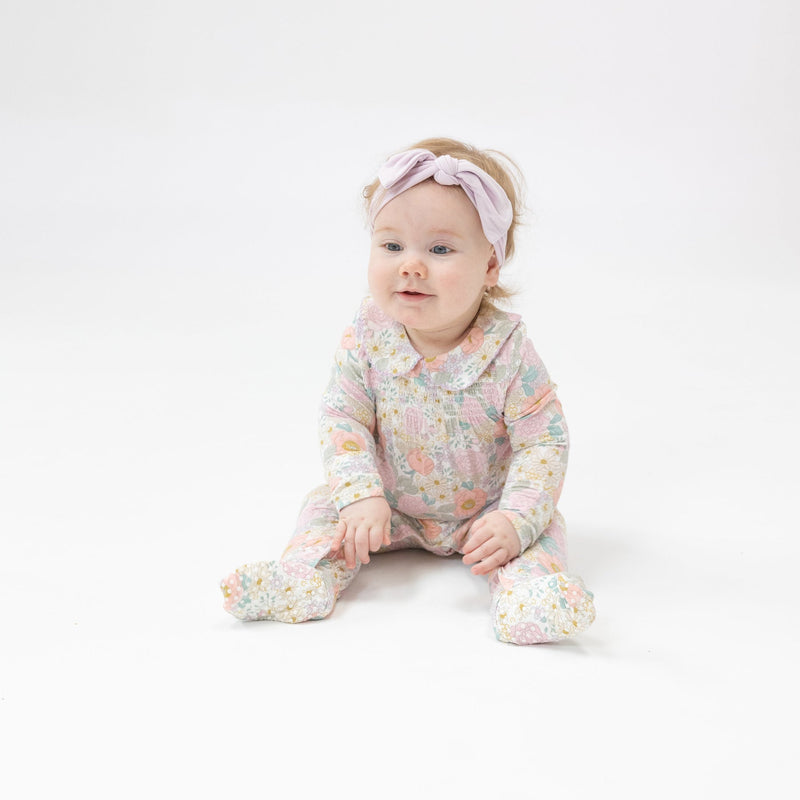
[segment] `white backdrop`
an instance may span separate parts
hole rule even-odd
[[[5,765],[0,783],[24,798],[73,787],[87,797],[220,796],[223,792],[345,797],[586,795],[599,789],[623,797],[789,796],[797,788],[791,727],[796,716],[798,530],[792,492],[798,479],[797,375],[800,142],[800,7],[789,0],[549,3],[527,0],[286,5],[251,2],[5,2],[0,5],[0,724]],[[507,277],[521,289],[515,303],[560,390],[574,441],[562,507],[569,523],[573,567],[596,592],[598,622],[578,641],[528,649],[498,644],[490,634],[486,585],[458,562],[412,552],[382,557],[365,569],[328,621],[300,626],[237,623],[222,612],[217,579],[241,562],[280,555],[304,493],[321,481],[315,414],[336,342],[365,289],[366,239],[358,195],[386,154],[430,135],[452,136],[510,153],[528,177],[528,223]]]

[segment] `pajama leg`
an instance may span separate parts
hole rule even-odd
[[[340,593],[356,575],[359,565],[352,569],[346,567],[343,556],[331,556],[330,549],[339,517],[335,508],[330,502],[328,487],[322,486],[311,492],[305,499],[294,535],[279,561],[265,561],[245,564],[221,582],[225,610],[242,620],[275,620],[292,623],[324,618],[330,614]]]
[[[557,510],[552,523],[528,549],[495,572],[490,580],[492,619],[498,640],[518,644],[532,644],[563,639],[574,635],[588,628],[595,619],[592,591],[587,590],[581,578],[567,573],[565,524],[563,518]]]

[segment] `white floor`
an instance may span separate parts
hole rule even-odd
[[[789,725],[797,710],[797,529],[790,485],[798,438],[790,396],[781,390],[780,361],[789,367],[792,344],[778,336],[774,320],[788,317],[797,295],[752,286],[747,298],[772,310],[752,318],[748,334],[707,368],[722,376],[703,388],[703,368],[683,372],[686,389],[638,395],[635,387],[652,376],[620,370],[620,394],[597,414],[577,395],[574,457],[562,506],[571,523],[572,564],[596,592],[598,619],[591,631],[575,642],[528,648],[498,644],[489,630],[486,585],[458,562],[419,553],[389,554],[365,568],[328,621],[298,626],[238,623],[221,611],[216,580],[239,562],[279,554],[303,490],[317,478],[317,465],[291,452],[296,439],[307,439],[302,418],[268,419],[281,411],[261,373],[170,373],[164,358],[155,369],[107,374],[97,367],[114,345],[106,338],[43,374],[19,365],[10,439],[15,461],[4,460],[2,722],[9,773],[36,792],[78,785],[94,796],[140,796],[159,786],[156,795],[209,796],[283,780],[299,793],[351,781],[355,796],[404,796],[428,783],[476,797],[498,784],[519,791],[530,782],[553,789],[567,782],[570,797],[600,785],[623,796],[718,796],[748,791],[784,793],[797,743]],[[660,326],[691,311],[677,303],[631,337],[631,352],[643,356],[664,346]],[[244,338],[239,343],[261,357],[262,343]],[[37,349],[30,336],[16,347]],[[580,394],[567,382],[563,395]],[[718,299],[734,306],[727,290]]]
[[[303,98],[226,95],[207,70],[196,86],[155,23],[149,44],[165,74],[116,69],[111,43],[101,49],[109,74],[93,71],[86,25],[61,20],[77,38],[66,60],[86,88],[73,90],[55,54],[40,73],[25,52],[62,42],[49,27],[13,51],[27,70],[26,95],[6,90],[2,121],[11,143],[0,216],[7,224],[0,282],[0,782],[15,797],[398,797],[789,797],[796,796],[799,530],[797,519],[798,387],[798,117],[781,103],[795,94],[796,60],[782,32],[795,13],[778,2],[744,63],[740,45],[752,35],[742,3],[734,36],[716,41],[713,60],[678,22],[668,32],[688,48],[695,74],[673,72],[645,46],[659,25],[620,35],[637,6],[594,21],[619,37],[605,61],[579,64],[553,48],[524,58],[543,88],[531,106],[488,119],[466,106],[438,117],[428,100],[405,99],[397,125],[382,122],[370,98],[316,96],[308,75]],[[297,626],[238,623],[222,611],[218,580],[241,562],[280,555],[304,493],[321,481],[314,419],[335,343],[365,287],[366,242],[356,207],[359,188],[389,149],[441,129],[516,155],[528,176],[533,213],[510,276],[524,289],[515,304],[559,387],[572,435],[571,460],[561,507],[568,521],[572,566],[596,593],[597,622],[577,641],[525,648],[496,643],[489,625],[487,585],[457,561],[411,552],[381,556],[363,570],[328,620]],[[205,16],[197,28],[228,47],[209,57],[225,79],[251,75],[232,43],[248,26],[217,28]],[[535,2],[549,27],[541,38],[588,46],[595,34]],[[136,66],[141,28],[115,19],[123,61]],[[713,3],[695,3],[678,18],[714,29]],[[648,72],[631,71],[623,55],[633,53],[684,92],[672,94]],[[716,105],[705,103],[719,64],[731,67]],[[643,113],[644,84],[663,92]],[[205,64],[185,41],[182,58]],[[324,141],[314,123],[322,115],[328,124]],[[753,104],[736,117],[738,96]]]

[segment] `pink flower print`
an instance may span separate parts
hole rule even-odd
[[[434,463],[432,459],[423,453],[421,449],[417,448],[408,453],[406,458],[409,465],[413,470],[425,476],[429,475],[434,470]]]
[[[349,454],[366,451],[366,444],[363,438],[357,434],[347,431],[336,431],[331,437],[336,449],[336,454]]]
[[[378,330],[381,328],[386,327],[387,318],[375,303],[369,303],[366,307],[366,318],[374,330]]]
[[[447,359],[447,354],[441,354],[431,358],[425,358],[424,361],[426,367],[431,373],[440,371],[443,367]]]
[[[537,561],[541,568],[547,573],[558,573],[563,571],[563,566],[559,559],[552,555],[545,552],[540,552],[537,556]]]
[[[569,584],[564,594],[567,604],[570,608],[577,608],[580,604],[584,596],[583,590],[578,586],[574,584]]]
[[[442,530],[441,526],[433,520],[428,519],[424,519],[420,521],[423,528],[423,534],[428,541],[433,541],[439,536]]]
[[[467,355],[474,353],[483,345],[484,339],[484,333],[482,329],[478,327],[473,327],[468,333],[465,339],[462,341],[461,346],[462,351]]]
[[[483,508],[486,502],[487,496],[483,490],[479,489],[468,490],[463,489],[456,492],[455,499],[455,515],[458,517],[471,517]]]
[[[407,494],[402,494],[398,500],[398,509],[402,512],[410,516],[419,518],[430,513],[430,509],[421,497]]]
[[[353,326],[349,326],[344,332],[340,344],[341,348],[348,350],[353,350],[356,346],[355,330]]]
[[[504,505],[511,509],[524,510],[535,506],[540,496],[540,492],[532,488],[526,491],[513,492],[504,498]]]
[[[521,411],[521,415],[536,413],[546,406],[547,404],[554,395],[554,390],[552,385],[544,385],[537,388],[534,394],[526,399],[526,402]]]
[[[525,416],[521,416],[514,424],[514,435],[518,441],[528,440],[538,437],[547,430],[549,423],[548,415],[542,415],[534,412]]]
[[[528,622],[522,622],[513,626],[511,630],[511,637],[512,641],[518,644],[535,644],[549,641],[548,636],[543,632],[539,626],[534,623]]]
[[[507,428],[505,423],[503,419],[499,419],[495,424],[493,432],[494,438],[496,439],[507,438]]]
[[[503,571],[498,571],[497,575],[498,581],[500,585],[504,591],[510,591],[513,587],[514,583],[514,579],[509,576]]]
[[[458,450],[453,453],[453,460],[456,467],[457,471],[463,475],[484,475],[488,469],[488,459],[486,453],[482,450],[475,449],[473,450]]]
[[[308,565],[297,561],[288,560],[281,563],[282,568],[286,575],[301,579],[310,579],[314,573],[314,569]]]
[[[308,542],[312,531],[309,528],[308,530],[304,530],[297,533],[290,539],[285,551],[288,552],[294,549],[302,549]]]
[[[238,572],[234,572],[221,582],[220,586],[224,596],[224,609],[229,612],[239,601],[243,595],[243,590],[240,576]]]
[[[420,359],[417,363],[408,374],[410,378],[415,378],[419,376],[422,370],[424,359],[420,358]]]

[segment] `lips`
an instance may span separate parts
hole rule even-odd
[[[405,290],[397,292],[398,295],[404,298],[413,300],[416,299],[421,299],[432,296],[425,293],[412,290]]]

